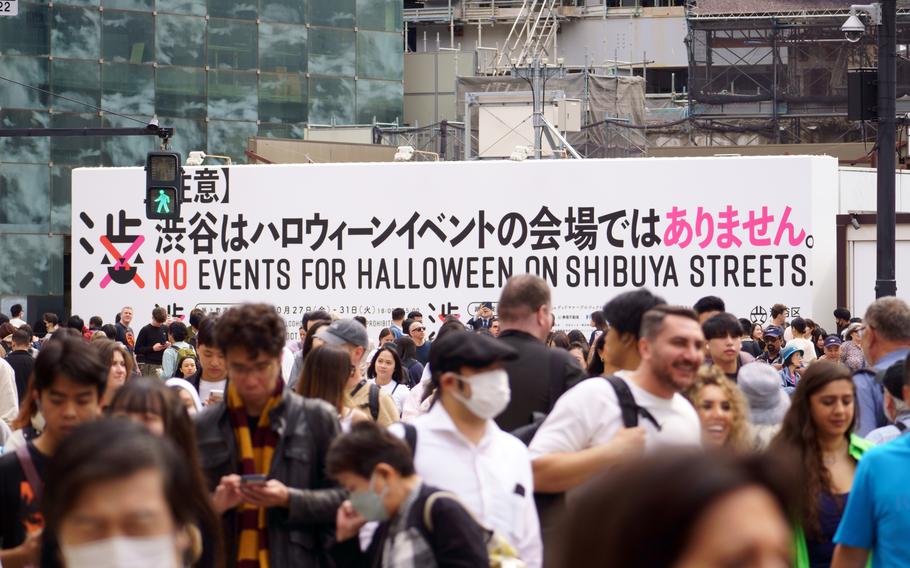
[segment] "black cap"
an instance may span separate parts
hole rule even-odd
[[[459,371],[462,367],[483,368],[500,361],[509,361],[518,358],[518,353],[512,347],[489,336],[472,333],[449,333],[431,344],[429,358],[429,364],[435,377],[444,372]]]
[[[905,384],[905,361],[898,361],[890,366],[885,372],[882,382],[886,390],[895,398],[899,400],[903,400],[903,394],[902,389]]]

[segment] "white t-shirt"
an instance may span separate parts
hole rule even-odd
[[[199,393],[202,403],[205,404],[213,390],[219,390],[224,391],[226,387],[227,379],[219,381],[208,381],[200,379],[199,384]]]
[[[609,443],[623,426],[621,413],[613,387],[604,378],[594,377],[583,381],[569,390],[558,400],[553,409],[534,437],[529,447],[532,459],[548,454],[574,452]],[[638,405],[648,410],[662,427],[659,431],[650,421],[640,418],[639,423],[646,431],[646,452],[664,446],[701,446],[701,429],[699,419],[695,409],[683,396],[677,393],[670,399],[661,398],[642,389],[633,381],[623,378],[628,385]]]
[[[406,385],[393,381],[379,388],[383,392],[389,395],[395,403],[400,417],[405,402],[408,397],[410,390]],[[375,383],[375,379],[369,379],[370,382]]]

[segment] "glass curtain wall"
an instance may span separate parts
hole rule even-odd
[[[0,17],[0,76],[64,96],[66,100],[0,79],[0,128],[33,127],[136,127],[139,123],[91,108],[98,107],[146,122],[154,117],[178,131],[171,147],[185,156],[190,150],[229,155],[238,163],[245,163],[246,139],[255,135],[300,138],[306,125],[393,122],[403,117],[403,52],[401,0],[56,0],[52,3],[20,1],[18,17]],[[0,138],[0,285],[0,295],[62,295],[64,291],[64,256],[70,230],[70,171],[79,166],[137,166],[158,143],[153,137],[112,138]]]

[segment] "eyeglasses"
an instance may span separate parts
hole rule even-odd
[[[411,330],[409,331],[425,331],[426,328],[424,327],[413,327],[409,329]]]

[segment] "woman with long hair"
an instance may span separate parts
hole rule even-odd
[[[409,391],[408,384],[408,375],[394,345],[386,345],[378,350],[372,359],[367,371],[367,378],[378,385],[382,391],[389,395],[395,403],[400,416],[404,402],[407,398]]]
[[[354,408],[349,395],[349,384],[352,374],[350,355],[343,347],[330,345],[324,345],[314,350],[306,357],[301,375],[295,386],[296,392],[306,398],[320,399],[330,404],[337,411],[342,430],[347,433],[354,423],[369,420],[368,416],[359,410]]]
[[[408,336],[403,336],[398,338],[394,342],[400,358],[404,367],[408,372],[407,383],[408,387],[412,388],[420,383],[423,374],[424,366],[417,359],[416,344],[413,339]]]
[[[805,371],[792,396],[791,406],[785,417],[780,431],[770,445],[770,450],[776,454],[793,456],[801,466],[802,476],[798,493],[797,526],[795,536],[796,568],[829,567],[835,546],[832,540],[840,522],[852,485],[858,460],[872,444],[852,433],[856,422],[855,389],[850,370],[837,363],[823,360],[813,364]]]
[[[699,370],[695,381],[685,394],[698,413],[702,429],[702,440],[705,446],[717,448],[725,448],[740,452],[748,451],[752,445],[747,402],[735,383],[728,379],[718,366],[704,366]]]
[[[109,373],[104,395],[101,402],[101,407],[106,408],[110,403],[116,393],[126,382],[127,378],[131,376],[133,359],[123,344],[107,339],[100,339],[89,344],[101,354],[103,360],[109,363]]]
[[[182,498],[189,501],[202,537],[202,549],[200,559],[194,566],[205,567],[222,565],[221,529],[208,494],[199,459],[194,425],[180,397],[159,379],[148,377],[137,377],[132,379],[115,394],[107,411],[110,416],[127,418],[143,425],[153,434],[170,439],[180,452],[184,461],[190,468],[194,490]]]

